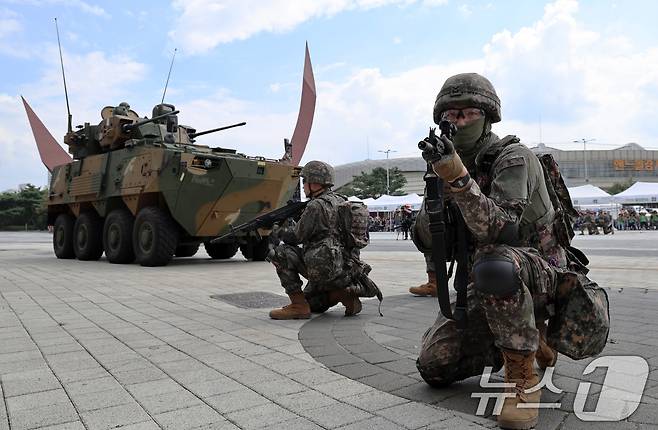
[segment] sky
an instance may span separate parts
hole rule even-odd
[[[653,117],[658,110],[658,2],[649,0],[623,1],[590,1],[329,0],[176,0],[170,1],[0,0],[0,191],[28,182],[44,187],[47,181],[20,99],[22,94],[60,143],[66,130],[66,110],[54,20],[58,18],[73,124],[100,122],[101,107],[126,101],[143,117],[160,101],[172,54],[178,50],[165,100],[180,109],[179,122],[203,130],[246,120],[247,126],[198,138],[200,144],[233,148],[249,155],[281,158],[284,138],[292,136],[299,107],[305,46],[308,42],[316,80],[317,104],[311,136],[302,162],[317,158],[335,164],[386,157],[382,151],[391,149],[391,157],[418,156],[417,142],[426,135],[431,122],[434,99],[445,79],[456,73],[477,72],[491,79],[502,101],[502,121],[492,128],[498,135],[515,134],[530,147],[540,142],[561,149],[583,149],[572,141],[590,138],[587,149],[611,149],[633,141],[649,149],[658,149],[658,121]]]

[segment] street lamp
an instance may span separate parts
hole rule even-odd
[[[385,153],[386,155],[386,194],[388,195],[390,192],[390,188],[389,169],[389,165],[388,161],[389,157],[389,153],[393,152],[397,152],[396,150],[388,149],[386,150],[378,150],[378,152]]]
[[[589,142],[596,140],[595,138],[588,138],[590,139],[580,138],[582,139],[574,140],[573,143],[583,143],[584,169],[585,167],[585,182],[587,183],[589,182],[588,173],[587,163],[586,152],[586,143]]]

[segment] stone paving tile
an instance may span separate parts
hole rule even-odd
[[[82,422],[80,421],[75,421],[71,422],[54,425],[52,426],[40,427],[39,430],[85,430],[85,428]],[[120,430],[124,430],[123,428]]]
[[[298,417],[298,418],[291,420],[267,426],[267,430],[320,430],[324,428],[318,425],[307,419],[302,417]]]
[[[339,373],[351,379],[358,379],[376,374],[381,373],[382,369],[381,367],[369,363],[363,362],[349,364],[338,366],[331,366],[331,370]]]
[[[118,388],[102,391],[71,394],[71,397],[78,411],[79,412],[83,412],[95,410],[124,404],[135,403],[133,398],[124,388]]]
[[[7,374],[2,376],[3,390],[5,396],[9,397],[52,390],[61,388],[61,385],[51,370],[36,370]]]
[[[165,373],[155,367],[144,368],[124,371],[113,371],[112,374],[121,384],[135,384],[155,381],[169,378]]]
[[[270,401],[265,397],[249,389],[241,389],[235,391],[205,398],[205,401],[220,413],[225,414],[270,403]]]
[[[386,419],[382,417],[374,417],[369,419],[346,425],[338,428],[341,430],[398,430],[401,428],[399,424],[393,422]],[[461,430],[461,427],[457,427],[457,428]]]
[[[268,427],[275,424],[295,419],[299,416],[273,403],[263,405],[244,410],[226,414],[226,418],[233,422],[242,428],[247,429]]]
[[[284,395],[296,393],[306,390],[306,386],[286,378],[280,377],[279,379],[267,381],[262,383],[256,382],[245,384],[253,390],[269,398],[273,398]]]
[[[322,407],[331,405],[336,403],[336,400],[328,396],[313,390],[308,390],[306,391],[290,394],[284,396],[276,397],[274,401],[287,409],[297,413],[305,410],[316,409]]]
[[[339,381],[328,382],[323,384],[319,384],[313,387],[316,390],[335,398],[340,399],[367,392],[372,391],[372,387],[350,380],[337,380]]]
[[[190,429],[206,425],[217,423],[225,423],[226,419],[221,415],[207,405],[203,405],[195,406],[154,415],[154,418],[163,429],[182,430]]]
[[[72,404],[70,403],[60,403],[47,406],[21,410],[9,414],[11,426],[11,430],[17,430],[30,429],[57,424],[66,423],[78,420],[79,418]]]
[[[136,403],[129,403],[86,412],[80,414],[86,426],[90,430],[104,430],[119,427],[123,425],[138,423],[150,420],[149,415]]]
[[[163,379],[159,380],[126,385],[124,388],[137,398],[145,397],[157,394],[162,394],[181,390],[181,385],[171,379]]]
[[[121,385],[111,376],[104,377],[92,379],[87,379],[65,384],[65,387],[68,393],[72,396],[92,393],[109,390],[122,389]]]
[[[200,397],[207,397],[230,392],[242,389],[242,385],[228,378],[223,378],[219,379],[186,385],[185,388],[186,388],[195,394]]]
[[[350,404],[366,411],[371,412],[410,402],[407,399],[379,391],[372,391],[361,394],[358,394],[353,396],[342,398],[341,401],[345,403]]]
[[[10,413],[12,413],[26,409],[30,409],[62,403],[71,403],[64,389],[58,389],[52,390],[6,398],[7,407]]]
[[[300,414],[323,427],[328,428],[336,428],[351,423],[374,417],[373,415],[355,407],[346,404],[338,403],[337,403],[316,409],[306,410],[302,410]]]
[[[395,406],[377,411],[377,415],[379,415],[402,426],[413,428],[430,425],[447,419],[451,417],[450,413],[445,410],[441,410],[427,405],[415,403],[409,403]]]
[[[181,390],[172,392],[156,394],[151,396],[139,397],[139,402],[144,409],[151,415],[159,414],[175,410],[188,408],[194,406],[198,406],[204,404],[201,400],[190,392],[181,389]]]

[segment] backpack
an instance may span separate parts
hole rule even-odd
[[[354,202],[347,200],[339,204],[337,210],[337,225],[342,244],[349,249],[361,249],[366,247],[369,243],[369,234],[368,230],[369,214],[367,206],[361,202]]]
[[[574,237],[573,224],[579,215],[573,206],[568,190],[565,184],[557,163],[551,154],[544,154],[538,157],[541,164],[544,175],[546,185],[555,213],[555,219],[554,223],[556,236],[559,244],[566,248],[570,246],[572,238]]]

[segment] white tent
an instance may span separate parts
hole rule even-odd
[[[619,203],[624,204],[658,203],[658,183],[641,182],[637,182],[623,192],[614,195],[614,200]]]
[[[402,196],[397,196],[383,195],[372,201],[367,201],[371,199],[365,199],[363,202],[368,206],[368,210],[372,212],[392,212],[404,205],[409,204],[413,210],[419,210],[421,206],[423,198],[413,193]]]
[[[571,197],[574,206],[609,204],[612,200],[612,196],[600,188],[589,184],[581,186],[568,188],[569,193]]]
[[[348,199],[348,201],[355,202],[363,202],[362,200],[355,196],[349,196]]]

